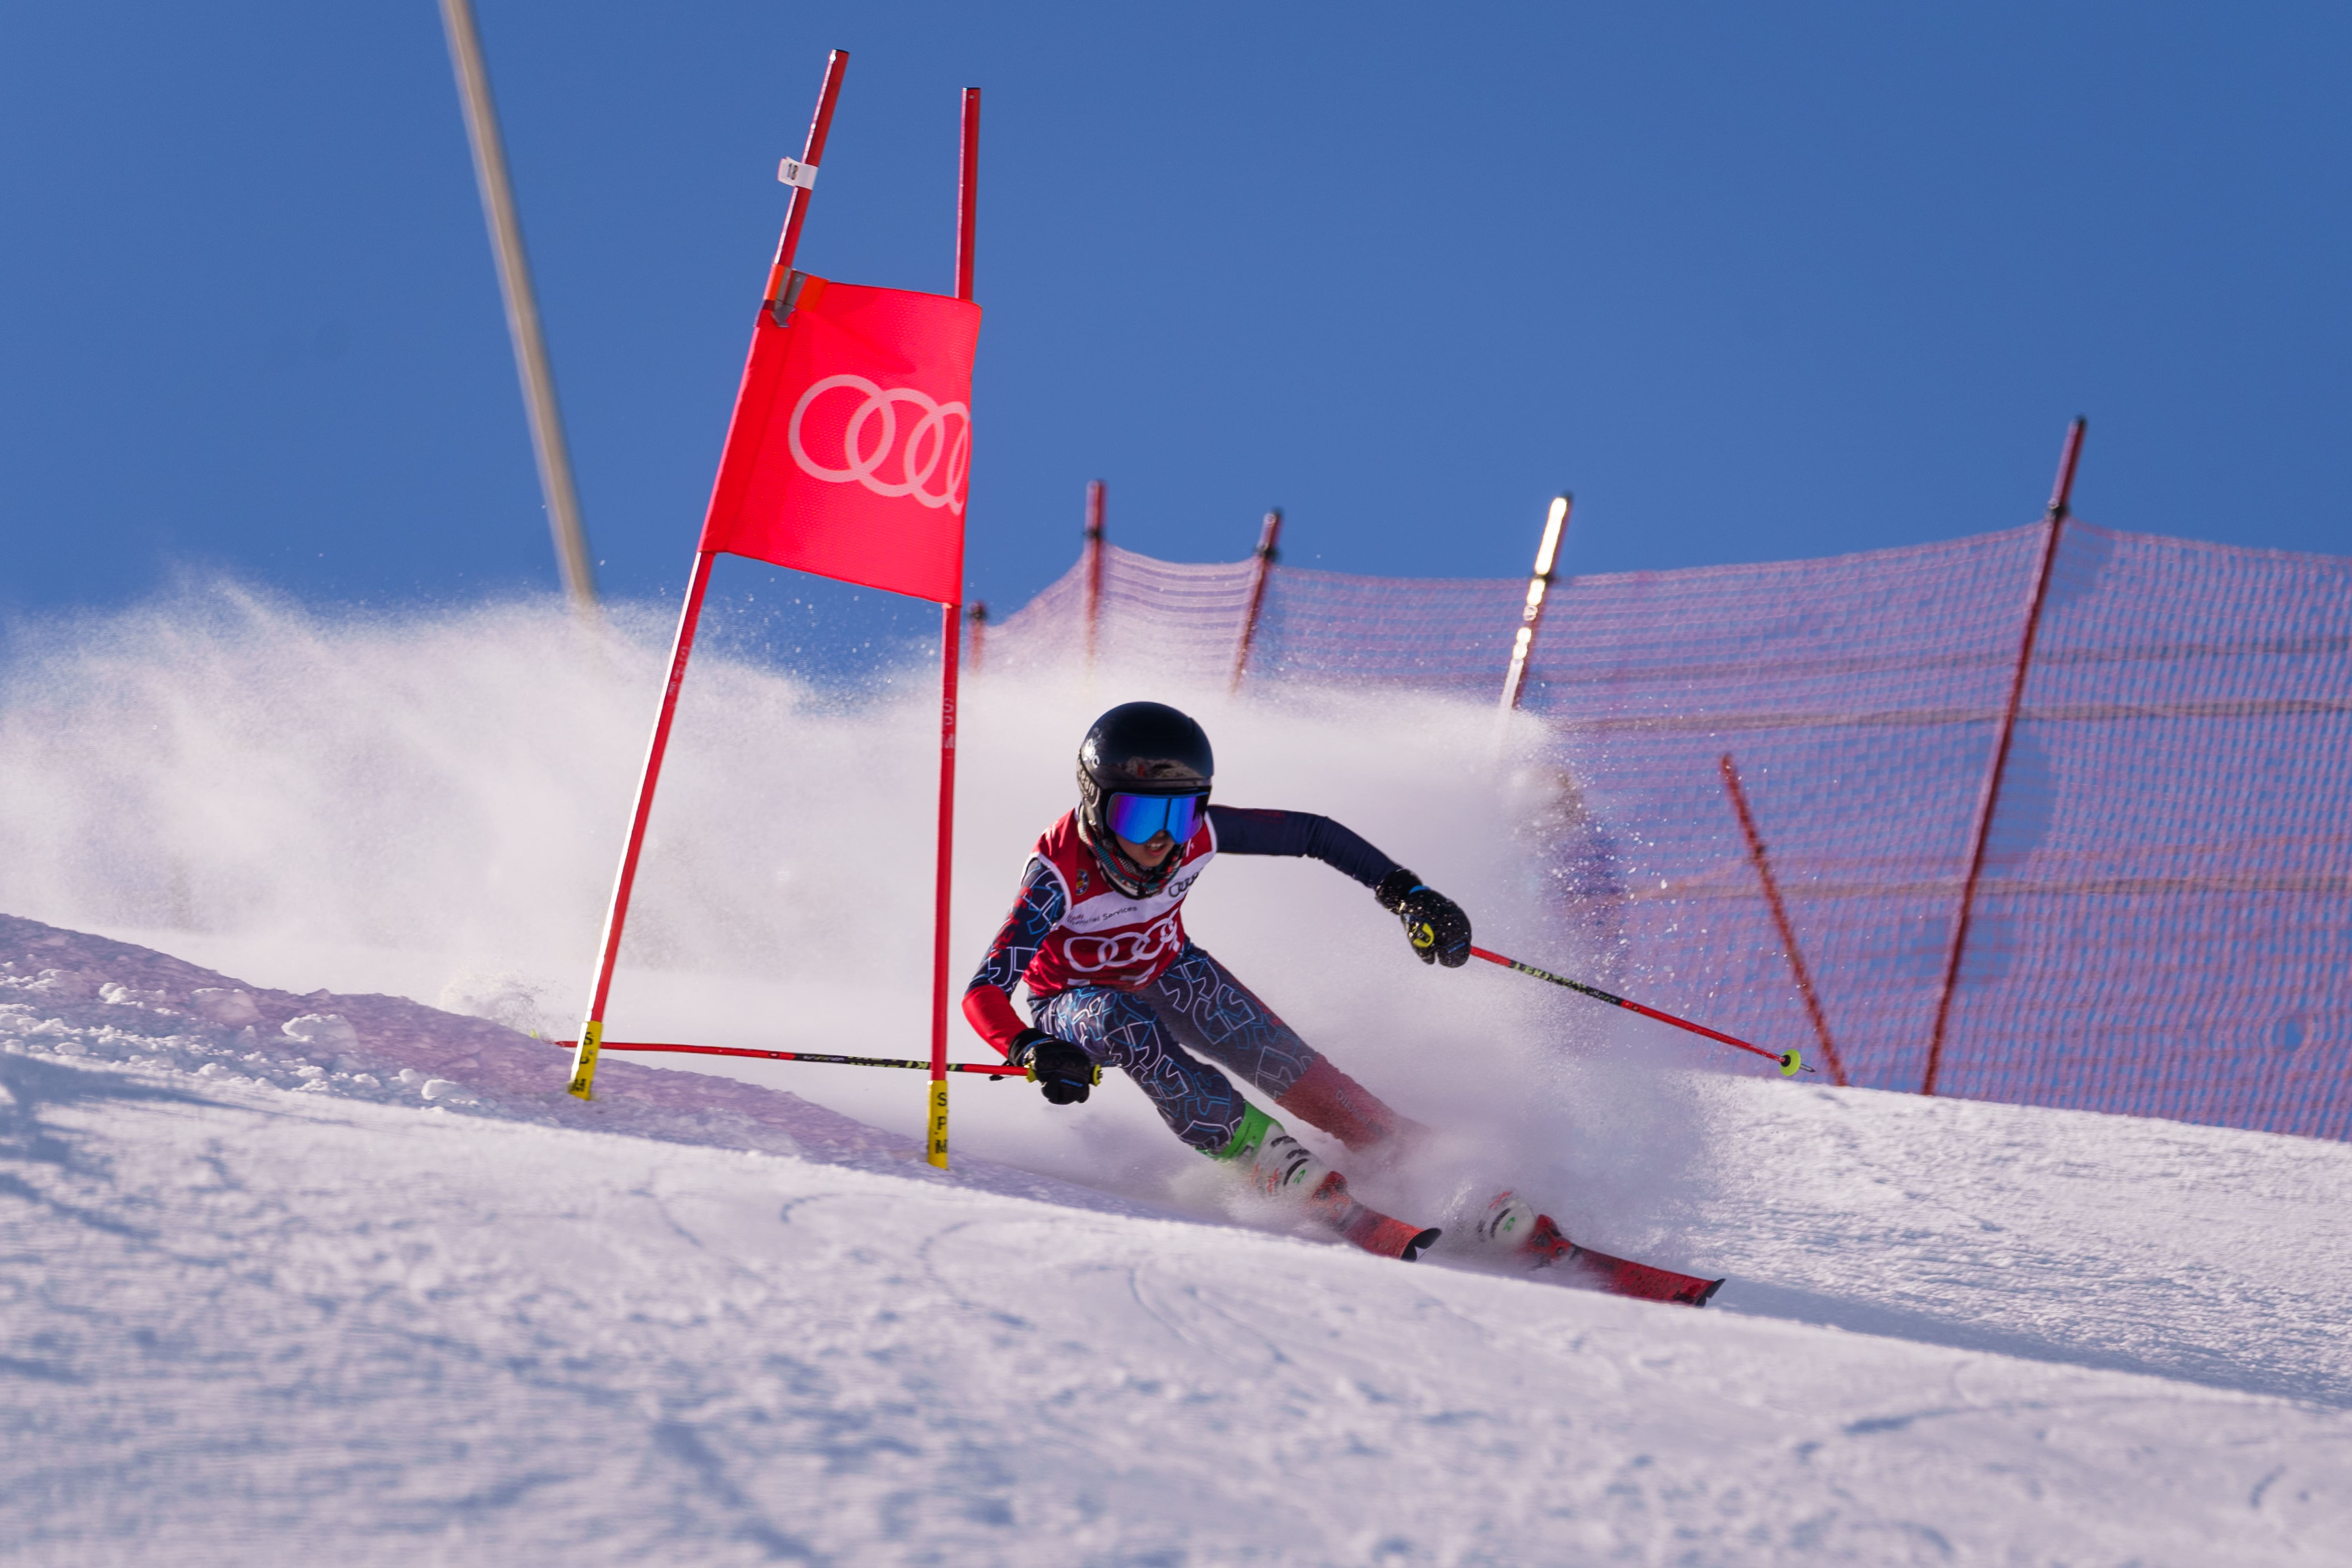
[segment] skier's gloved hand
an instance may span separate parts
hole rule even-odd
[[[1384,877],[1374,890],[1381,906],[1400,916],[1409,941],[1423,963],[1458,968],[1468,962],[1473,931],[1467,916],[1452,900],[1421,883],[1415,873],[1402,868]]]
[[[1009,1061],[1026,1069],[1029,1079],[1038,1083],[1046,1100],[1056,1105],[1087,1101],[1092,1086],[1100,1082],[1101,1069],[1081,1047],[1033,1027],[1023,1030],[1007,1054]]]

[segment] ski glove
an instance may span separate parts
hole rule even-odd
[[[1385,876],[1374,889],[1379,904],[1400,917],[1412,948],[1424,963],[1441,963],[1449,968],[1463,966],[1470,956],[1472,928],[1466,914],[1454,901],[1422,883],[1414,873],[1401,868]]]
[[[1023,1030],[1007,1054],[1012,1064],[1026,1068],[1029,1080],[1038,1083],[1047,1101],[1056,1105],[1086,1102],[1092,1086],[1100,1082],[1101,1069],[1081,1047],[1033,1027]]]

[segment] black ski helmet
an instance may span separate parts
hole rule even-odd
[[[1158,891],[1172,876],[1181,855],[1171,853],[1158,867],[1146,868],[1128,858],[1107,825],[1105,815],[1110,795],[1208,795],[1213,773],[1213,753],[1202,726],[1179,710],[1157,702],[1139,701],[1116,706],[1096,721],[1082,742],[1078,756],[1079,827],[1112,885],[1132,897],[1147,897]]]

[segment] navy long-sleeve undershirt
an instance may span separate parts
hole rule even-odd
[[[965,1010],[976,1027],[1001,1051],[1008,1049],[1021,1025],[1009,1005],[1011,994],[1045,941],[1068,911],[1059,880],[1041,861],[1032,860],[1013,909],[967,988]],[[1308,813],[1211,805],[1206,809],[1219,854],[1314,858],[1370,888],[1401,867],[1375,847],[1333,819]],[[975,1006],[972,995],[985,988],[998,994]]]
[[[1311,858],[1331,866],[1370,888],[1401,867],[1375,847],[1333,819],[1310,813],[1241,808],[1213,805],[1207,808],[1219,853]]]

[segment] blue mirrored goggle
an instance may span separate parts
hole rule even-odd
[[[1107,815],[1110,828],[1117,836],[1135,844],[1143,844],[1163,831],[1180,845],[1190,838],[1197,826],[1206,796],[1196,795],[1158,795],[1115,794],[1109,797]]]

